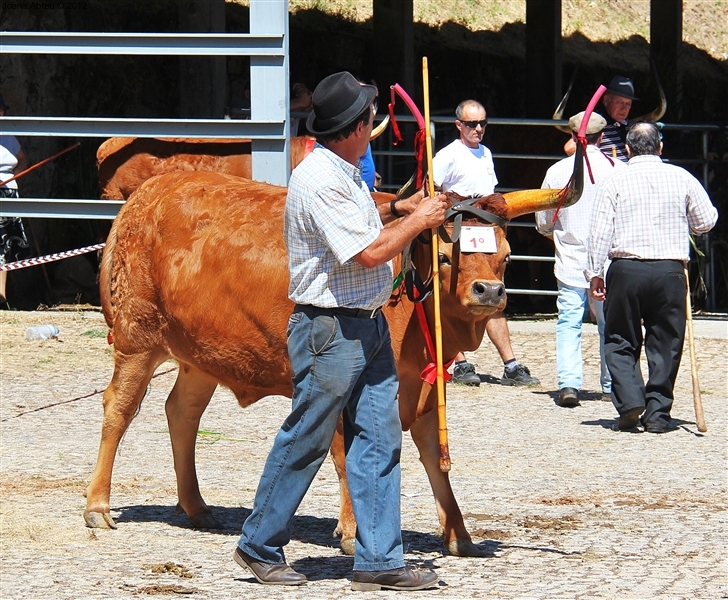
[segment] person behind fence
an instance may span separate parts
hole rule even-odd
[[[17,180],[9,181],[13,176],[25,170],[28,166],[28,160],[26,154],[15,136],[0,133],[0,196],[7,198],[19,198]],[[29,245],[21,219],[17,217],[8,217],[0,216],[0,265],[16,261],[25,258],[29,255]],[[6,303],[7,272],[0,270],[0,303]],[[0,92],[0,117],[5,116],[6,112],[10,108],[5,102],[3,96]]]
[[[600,114],[592,113],[586,127],[586,155],[594,181],[586,176],[583,192],[578,202],[567,208],[536,212],[536,230],[553,240],[555,249],[555,261],[554,272],[557,282],[556,362],[559,393],[556,404],[565,407],[573,407],[579,404],[578,394],[582,387],[583,379],[582,338],[582,325],[585,314],[593,310],[596,318],[599,337],[600,361],[600,382],[602,393],[609,398],[611,391],[611,379],[606,364],[603,339],[604,326],[603,303],[592,298],[584,274],[587,264],[587,244],[590,228],[590,218],[598,185],[626,166],[619,161],[608,158],[598,148],[607,121]],[[541,188],[560,189],[567,185],[574,170],[574,154],[550,166],[545,177]],[[569,126],[575,143],[584,115],[583,111],[569,118]]]
[[[601,111],[607,123],[603,131],[602,140],[599,145],[600,149],[613,159],[617,159],[626,163],[628,159],[625,143],[626,137],[630,124],[628,117],[634,100],[637,100],[633,81],[628,77],[617,75],[610,82],[602,98],[603,110]],[[572,155],[576,148],[574,140],[570,139],[563,148],[568,155]]]
[[[487,123],[487,116],[483,104],[469,98],[457,106],[455,113],[455,124],[460,136],[436,153],[433,159],[433,178],[436,185],[444,191],[452,191],[463,197],[478,195],[486,196],[494,193],[497,181],[491,151],[481,143]],[[521,385],[534,386],[540,384],[539,380],[530,375],[529,369],[517,361],[512,348],[508,326],[504,312],[500,311],[488,317],[486,323],[486,333],[496,348],[504,364],[504,371],[500,383],[504,385]],[[452,382],[466,385],[480,386],[480,378],[473,365],[466,360],[464,355],[461,351],[455,358]]]
[[[585,274],[590,282],[591,293],[596,300],[605,300],[605,356],[612,379],[612,400],[619,415],[617,426],[619,430],[633,430],[640,422],[648,433],[663,433],[670,430],[674,388],[683,349],[686,318],[686,285],[684,266],[689,259],[690,234],[704,234],[716,224],[718,214],[701,183],[684,168],[661,162],[662,145],[659,130],[653,123],[639,123],[632,126],[627,135],[628,166],[606,181],[598,191],[592,216],[592,228],[588,245],[588,266]],[[648,381],[644,382],[640,366],[640,356],[643,346],[648,363]],[[607,257],[612,260],[605,277],[604,266]]]
[[[289,298],[296,304],[288,324],[288,350],[293,374],[293,408],[276,437],[268,457],[256,493],[252,512],[245,522],[233,557],[240,566],[249,569],[260,584],[296,585],[306,583],[306,576],[286,564],[283,546],[290,540],[294,514],[329,450],[340,415],[343,419],[349,491],[357,524],[352,590],[420,590],[437,584],[436,573],[404,566],[400,519],[400,458],[402,434],[397,398],[398,382],[388,326],[380,308],[390,297],[393,278],[391,259],[422,231],[443,223],[449,203],[444,194],[424,199],[422,192],[398,203],[397,212],[406,214],[389,228],[383,228],[383,222],[395,221],[389,202],[377,207],[361,177],[359,164],[369,142],[374,116],[375,86],[362,85],[347,71],[325,77],[313,91],[313,111],[306,124],[318,140],[313,150],[292,173],[285,206],[284,233],[289,259]]]

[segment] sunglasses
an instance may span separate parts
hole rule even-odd
[[[486,118],[482,120],[466,121],[460,120],[461,123],[468,127],[472,129],[474,129],[479,125],[484,129],[488,123],[488,119]]]

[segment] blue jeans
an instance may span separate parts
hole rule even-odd
[[[265,465],[256,494],[252,513],[244,523],[238,545],[244,552],[261,561],[272,563],[285,563],[283,546],[289,542],[294,514],[328,452],[339,418],[343,413],[348,484],[357,525],[354,570],[373,571],[404,567],[400,517],[400,458],[402,433],[397,400],[398,382],[387,322],[381,313],[373,319],[341,315],[311,306],[297,306],[288,323],[288,351],[294,373],[292,411],[279,430]]]
[[[604,354],[604,321],[603,302],[593,300],[587,288],[580,288],[569,286],[557,281],[558,285],[557,307],[558,313],[558,318],[556,326],[556,348],[558,383],[559,390],[569,386],[576,389],[581,389],[583,380],[581,339],[583,318],[588,306],[592,306],[596,315],[599,337],[600,359],[600,382],[603,393],[611,393],[611,380]]]

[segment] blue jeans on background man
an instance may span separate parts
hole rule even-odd
[[[288,351],[294,375],[292,410],[276,436],[257,489],[253,510],[244,524],[238,545],[241,550],[256,559],[271,563],[285,563],[283,546],[290,541],[293,517],[329,450],[339,417],[343,412],[348,484],[357,527],[354,567],[355,571],[378,571],[404,567],[400,517],[400,458],[402,433],[397,399],[398,382],[387,322],[381,312],[373,319],[337,314],[333,310],[297,305],[288,323]]]
[[[600,360],[600,385],[603,393],[611,393],[611,377],[608,370],[604,354],[604,322],[603,302],[593,300],[590,296],[589,289],[569,286],[558,281],[558,292],[557,303],[558,317],[556,325],[556,350],[558,381],[559,390],[568,387],[580,390],[583,382],[583,366],[581,339],[582,335],[582,325],[585,313],[589,306],[592,306],[596,315],[599,338]]]

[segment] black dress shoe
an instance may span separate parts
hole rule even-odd
[[[671,430],[669,423],[661,422],[663,421],[657,421],[655,422],[649,422],[644,424],[644,428],[645,432],[658,434],[665,433]]]
[[[429,570],[421,570],[404,567],[397,569],[378,571],[354,571],[351,589],[355,591],[374,591],[385,589],[404,591],[408,590],[415,591],[435,586],[438,580],[437,574]]]
[[[566,387],[559,390],[558,405],[562,407],[574,407],[579,405],[578,396],[578,389],[571,387]]]
[[[618,423],[618,429],[622,431],[634,429],[640,423],[640,415],[646,410],[642,407],[638,407],[631,409],[619,416]]]
[[[242,567],[250,570],[258,582],[262,584],[279,585],[298,585],[305,584],[307,580],[306,576],[297,572],[285,563],[268,563],[257,560],[245,553],[238,546],[234,553],[234,559],[236,563]]]

